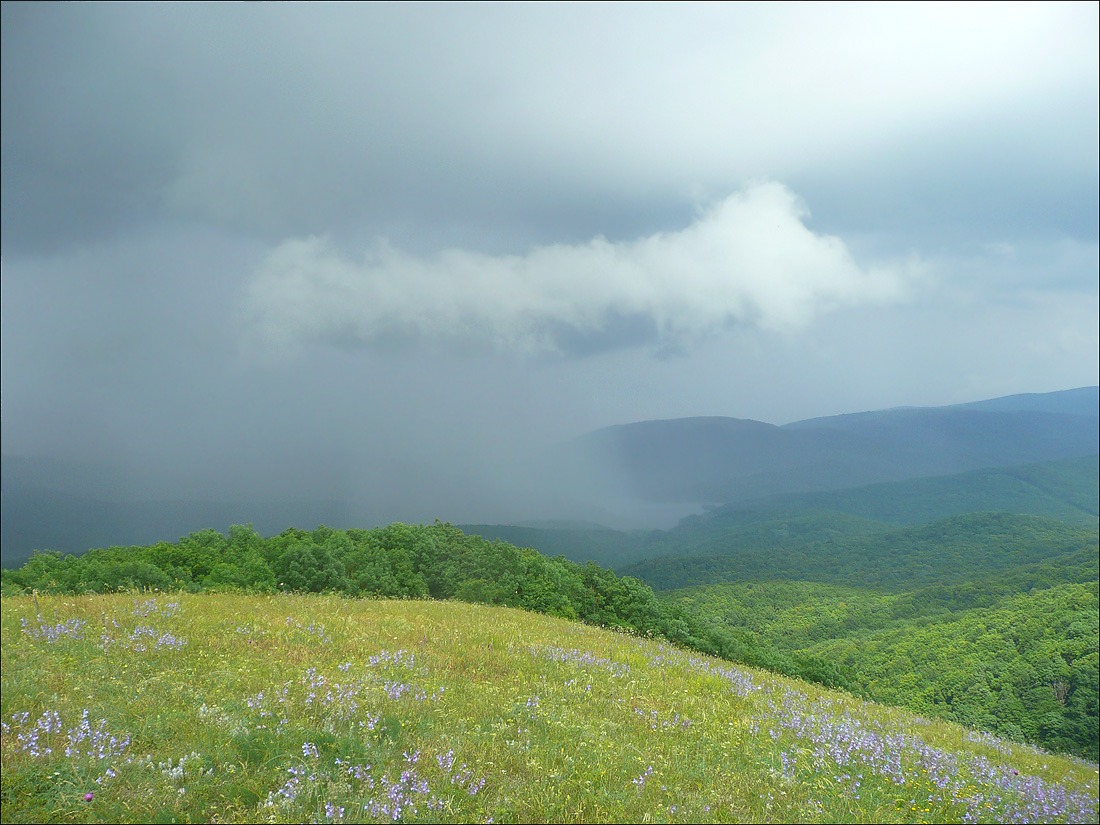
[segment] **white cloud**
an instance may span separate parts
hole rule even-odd
[[[762,182],[729,197],[704,212],[686,229],[613,244],[600,236],[584,244],[538,246],[524,255],[492,255],[452,248],[429,257],[414,256],[381,242],[360,261],[349,260],[322,237],[288,240],[277,246],[257,270],[246,291],[245,308],[252,331],[263,345],[281,350],[312,342],[337,341],[364,345],[406,340],[487,345],[506,351],[533,353],[562,350],[562,339],[577,335],[601,349],[618,344],[614,339],[624,320],[651,331],[646,337],[661,346],[681,346],[740,322],[780,331],[800,328],[815,317],[838,307],[901,300],[913,262],[861,267],[839,238],[813,233],[804,223],[809,213],[800,199],[780,183]]]

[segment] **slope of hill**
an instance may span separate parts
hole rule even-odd
[[[694,618],[660,601],[648,586],[592,564],[581,566],[560,557],[548,558],[532,550],[467,534],[440,522],[426,526],[395,523],[383,528],[340,530],[322,527],[312,531],[289,529],[268,539],[246,526],[232,526],[228,536],[208,528],[172,543],[162,542],[149,546],[99,548],[78,556],[55,553],[36,554],[18,570],[4,570],[0,584],[4,596],[37,592],[74,595],[135,590],[214,592],[233,589],[255,592],[336,592],[355,597],[436,598],[512,606],[665,639],[695,650],[802,675],[792,663],[772,659],[765,651],[753,651],[721,632],[705,632]]]
[[[282,822],[483,821],[617,822],[846,821],[903,822],[1014,821],[1096,821],[1098,789],[1095,767],[938,722],[621,634],[516,610],[433,601],[363,601],[299,596],[181,595],[4,599],[1,606],[3,817],[5,821],[155,822],[162,821]]]

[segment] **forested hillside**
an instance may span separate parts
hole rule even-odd
[[[513,525],[462,524],[458,526],[466,533],[480,536],[486,539],[504,541],[518,546],[535,548],[541,553],[548,556],[561,555],[577,563],[595,562],[601,566],[614,569],[624,567],[642,558],[648,549],[650,531],[628,532],[596,527],[536,527]]]
[[[1040,589],[1017,589],[1023,582],[1001,577],[988,591],[977,581],[960,591],[947,588],[889,594],[840,585],[782,581],[720,584],[668,592],[668,601],[696,611],[708,621],[746,639],[749,644],[768,646],[791,657],[811,656],[836,668],[834,680],[857,695],[1000,733],[1005,736],[1097,760],[1098,608],[1095,551],[1090,563],[1079,564],[1073,576],[1092,579],[1078,584],[1059,584]],[[1056,578],[1047,571],[1046,582]]]
[[[829,511],[901,525],[917,525],[954,515],[976,512],[1004,512],[1043,516],[1075,524],[1096,525],[1100,511],[1100,454],[1055,461],[870,485],[848,489],[809,494],[778,496],[764,501],[716,508],[703,516],[687,519],[679,530],[686,535],[690,530],[722,532],[742,519],[767,514],[777,517],[806,510]]]
[[[510,606],[661,637],[694,650],[804,678],[1095,759],[1097,641],[1081,629],[1096,625],[1097,530],[1026,516],[974,514],[898,531],[844,532],[814,542],[821,520],[808,517],[801,550],[761,552],[750,544],[720,555],[667,557],[643,562],[633,568],[660,588],[724,580],[735,583],[676,591],[661,598],[636,578],[466,534],[449,525],[411,526],[396,524],[373,530],[289,530],[267,539],[246,527],[233,527],[227,536],[207,529],[170,544],[99,549],[83,555],[39,554],[18,570],[3,572],[4,594],[35,591],[62,593],[111,592],[135,587],[185,591],[336,592],[356,596],[451,599]],[[972,638],[982,621],[1001,642]],[[1032,629],[1014,636],[1003,634],[1013,625]],[[986,687],[960,693],[963,682]],[[920,657],[906,639],[920,639]]]
[[[1025,565],[1097,549],[1097,528],[1072,525],[1038,517],[998,513],[978,513],[948,518],[927,525],[881,531],[868,534],[822,535],[809,531],[793,540],[782,532],[784,522],[764,522],[757,535],[770,540],[755,541],[755,535],[737,534],[725,541],[717,538],[709,547],[725,547],[718,552],[648,559],[624,569],[625,573],[643,579],[656,589],[666,590],[725,581],[784,579],[839,583],[894,592],[932,585],[956,585],[983,581],[987,576]]]

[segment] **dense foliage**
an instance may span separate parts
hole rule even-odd
[[[618,569],[640,560],[651,553],[649,549],[650,536],[660,535],[658,531],[646,531],[628,532],[595,526],[589,527],[541,527],[510,525],[464,524],[458,526],[466,533],[481,536],[486,539],[503,541],[517,546],[534,548],[546,556],[563,556],[572,561],[583,564],[591,561],[603,567]]]
[[[764,522],[751,534],[734,533],[710,546],[721,548],[718,552],[648,559],[620,571],[642,579],[659,591],[719,582],[780,579],[841,583],[893,592],[935,585],[964,585],[1024,565],[1050,560],[1087,550],[1096,555],[1097,527],[1069,525],[1043,518],[1003,513],[975,513],[957,516],[920,526],[864,534],[817,531],[793,532],[791,521]]]

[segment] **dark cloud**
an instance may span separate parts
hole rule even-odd
[[[1094,244],[1100,239],[1100,150],[1097,121],[1089,107],[1074,108],[1065,101],[1060,107],[1047,103],[984,122],[927,135],[913,135],[856,158],[838,158],[835,163],[796,174],[787,181],[816,207],[811,226],[819,231],[844,233],[847,238],[867,233],[890,236],[895,245],[907,244],[930,253],[980,242],[1022,237],[1067,237]]]
[[[661,221],[723,197],[761,175],[781,179],[811,199],[829,231],[865,232],[871,225],[957,227],[1002,234],[1037,225],[1095,238],[1096,121],[1095,43],[1081,37],[1094,9],[1065,7],[959,20],[946,32],[934,14],[832,11],[814,20],[814,12],[588,8],[564,15],[542,7],[433,7],[429,15],[389,6],[65,6],[6,4],[4,11],[4,253],[98,239],[142,221],[185,218],[274,239],[312,233],[389,235],[414,248],[499,244],[513,252],[537,242],[578,242],[598,233],[620,240],[662,229]],[[883,61],[869,74],[860,60]],[[878,40],[894,39],[885,59]]]

